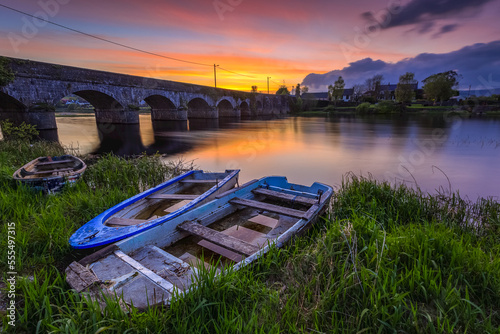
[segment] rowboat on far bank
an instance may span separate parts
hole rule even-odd
[[[285,177],[265,177],[219,195],[217,199],[190,211],[154,228],[108,246],[70,265],[66,270],[67,280],[71,287],[79,292],[90,293],[91,297],[103,304],[102,294],[123,296],[123,302],[142,310],[150,306],[168,304],[177,290],[181,294],[195,287],[196,276],[203,267],[212,268],[217,271],[229,265],[236,270],[254,261],[268,252],[272,245],[281,246],[309,226],[325,211],[334,190],[329,186],[318,183],[308,186],[289,183]]]
[[[62,155],[64,156],[40,157],[31,161],[17,170],[13,175],[13,179],[36,190],[40,190],[46,193],[54,193],[58,192],[66,185],[70,185],[76,182],[82,175],[86,169],[86,164],[80,159],[71,155]]]
[[[142,232],[164,223],[194,208],[215,198],[217,194],[232,189],[238,181],[239,170],[228,170],[222,173],[209,173],[199,170],[190,171],[132,197],[114,206],[100,214],[81,227],[70,237],[69,242],[72,247],[79,249],[90,248],[109,244]]]

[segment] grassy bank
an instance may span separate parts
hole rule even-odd
[[[141,314],[132,309],[127,314],[112,300],[104,310],[73,292],[64,281],[64,268],[67,263],[84,255],[70,249],[66,241],[76,228],[106,208],[175,174],[173,168],[163,166],[156,157],[147,157],[127,161],[110,155],[91,162],[82,182],[56,196],[43,197],[11,183],[10,175],[14,168],[47,151],[60,152],[60,147],[40,143],[29,148],[1,143],[0,213],[3,236],[8,222],[16,222],[18,271],[25,277],[17,282],[18,323],[7,331],[19,333],[319,333],[334,332],[357,333],[389,333],[396,332],[419,333],[498,333],[500,329],[500,204],[486,199],[471,204],[454,195],[431,197],[404,187],[394,188],[386,184],[349,175],[338,190],[327,215],[305,235],[283,249],[275,249],[253,266],[213,279],[214,272],[204,272],[198,288],[185,298],[177,300],[168,308],[156,308]],[[0,241],[2,256],[6,258],[4,237]]]

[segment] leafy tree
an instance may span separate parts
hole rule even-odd
[[[302,86],[304,87],[301,87],[301,93],[303,94],[308,93],[309,89],[310,88],[306,86]]]
[[[414,96],[413,86],[416,82],[415,78],[415,74],[411,72],[407,72],[407,73],[399,77],[399,82],[396,89],[395,93],[396,101],[404,103],[410,103]]]
[[[254,85],[250,88],[252,89],[251,92],[253,93],[257,93],[258,89],[258,86]]]
[[[276,95],[290,95],[290,91],[289,93],[288,89],[286,85],[281,85],[279,89],[277,90]]]
[[[296,87],[295,94],[296,97],[299,98],[301,94],[301,86],[299,82]]]
[[[383,77],[383,75],[378,74],[380,75],[376,75],[371,78],[367,79],[365,85],[367,89],[367,90],[372,92],[372,96],[376,99],[378,99],[380,95]]]
[[[336,81],[335,80],[334,86],[329,85],[329,94],[330,92],[330,87],[331,89],[331,94],[332,98],[336,101],[343,98],[342,97],[344,92],[345,84],[345,82],[341,75]]]
[[[365,91],[365,87],[364,86],[360,84],[357,84],[353,86],[353,89],[352,100],[356,102],[359,102],[362,96],[364,91]]]
[[[454,95],[454,87],[458,86],[460,75],[454,70],[445,72],[432,75],[427,78],[423,81],[424,85],[423,89],[428,99],[430,99],[441,102],[447,100]]]

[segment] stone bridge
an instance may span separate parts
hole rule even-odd
[[[14,79],[0,89],[0,119],[10,119],[15,125],[24,122],[36,125],[38,130],[56,129],[55,106],[63,97],[73,94],[84,98],[95,108],[96,123],[133,124],[139,123],[139,106],[143,100],[151,107],[152,121],[161,120],[214,119],[221,117],[245,117],[288,114],[289,110],[289,102],[287,97],[230,90],[170,81],[106,72],[46,63],[3,57],[5,70],[14,74]]]

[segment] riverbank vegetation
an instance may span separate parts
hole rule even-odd
[[[0,226],[5,237],[8,223],[16,223],[16,268],[21,277],[16,284],[17,321],[15,328],[8,326],[4,311],[2,315],[4,331],[15,333],[323,333],[331,332],[370,333],[406,332],[411,333],[498,333],[500,327],[500,203],[485,198],[473,203],[454,194],[428,195],[402,185],[396,186],[348,174],[338,189],[327,213],[310,231],[282,249],[274,249],[252,266],[214,279],[215,272],[203,272],[197,289],[168,307],[156,308],[139,314],[133,307],[123,312],[118,302],[112,300],[103,308],[71,290],[64,279],[64,269],[71,261],[80,259],[90,252],[71,250],[68,237],[81,225],[107,208],[180,172],[181,166],[165,165],[155,156],[127,160],[110,155],[98,158],[85,157],[88,168],[82,180],[58,195],[42,196],[12,182],[11,175],[15,169],[37,156],[62,154],[65,150],[58,145],[40,142],[30,144],[25,141],[0,141]],[[6,237],[0,239],[1,257],[6,258]],[[6,272],[6,261],[0,261],[1,271]]]

